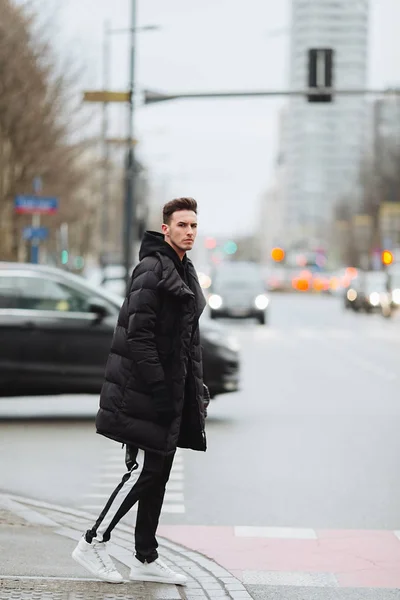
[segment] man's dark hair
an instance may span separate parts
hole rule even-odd
[[[180,197],[172,200],[165,204],[163,208],[163,223],[168,225],[174,212],[182,210],[187,210],[195,212],[197,215],[197,201],[190,197]]]

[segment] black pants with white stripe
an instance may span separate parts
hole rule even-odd
[[[156,534],[164,498],[166,485],[168,481],[174,458],[174,454],[164,456],[151,452],[128,446],[126,452],[126,465],[128,470],[124,475],[121,482],[113,492],[92,529],[88,530],[85,535],[86,542],[91,543],[93,539],[100,541],[108,541],[114,528],[133,506],[138,502],[138,507],[135,531],[135,541],[136,557],[142,562],[152,562],[158,558]]]

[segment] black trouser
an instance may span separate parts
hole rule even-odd
[[[163,503],[166,485],[168,481],[174,458],[174,454],[166,456],[128,446],[126,452],[126,465],[128,470],[123,477],[121,482],[113,492],[92,529],[87,531],[85,537],[87,542],[91,543],[94,538],[99,541],[109,541],[112,531],[118,523],[138,501],[138,507],[135,531],[135,541],[136,557],[142,562],[152,562],[158,558],[156,532]]]

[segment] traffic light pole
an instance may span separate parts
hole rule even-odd
[[[102,107],[102,149],[103,153],[102,186],[101,228],[103,250],[102,257],[108,253],[109,247],[109,205],[110,201],[109,190],[109,148],[107,140],[108,132],[108,102],[103,102]],[[110,43],[110,26],[108,21],[104,23],[103,40],[103,89],[107,91],[109,82]]]
[[[133,256],[133,247],[136,241],[136,222],[134,222],[135,210],[135,162],[134,129],[135,83],[135,65],[136,19],[136,0],[131,0],[131,17],[130,40],[130,58],[129,99],[128,118],[127,139],[128,147],[126,161],[125,193],[124,212],[124,235],[123,258],[125,270],[125,275],[126,285],[128,289]]]
[[[393,95],[400,96],[400,89],[340,89],[319,87],[317,88],[312,88],[293,90],[266,90],[244,91],[208,92],[189,92],[169,94],[160,93],[155,91],[149,90],[144,90],[144,104],[152,104],[170,100],[185,99],[230,98],[263,97],[308,97],[324,95],[333,97],[338,96],[362,96]]]

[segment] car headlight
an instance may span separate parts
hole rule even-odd
[[[222,306],[223,302],[222,297],[216,294],[212,294],[208,299],[208,303],[211,309],[216,310],[220,309]]]
[[[400,289],[394,289],[392,293],[392,300],[394,304],[400,305]]]
[[[347,296],[348,300],[352,302],[356,300],[358,294],[357,294],[356,290],[352,289],[349,289],[347,293]]]
[[[380,294],[377,292],[372,292],[369,297],[369,301],[372,306],[379,306],[380,302]]]
[[[217,331],[208,331],[205,335],[206,339],[210,342],[214,344],[228,349],[234,352],[238,352],[240,348],[239,342],[234,336],[230,335],[224,335],[224,333]]]
[[[257,296],[254,302],[255,305],[257,309],[261,310],[265,310],[267,307],[269,303],[269,299],[263,294],[261,294]]]

